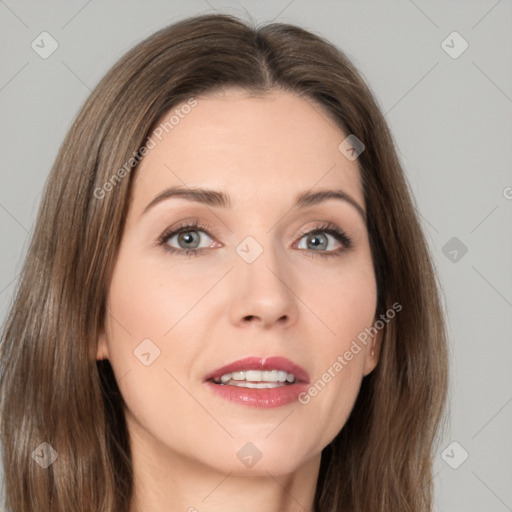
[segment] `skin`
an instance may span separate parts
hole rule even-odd
[[[347,351],[358,334],[375,322],[377,292],[367,230],[362,216],[351,203],[334,199],[301,210],[292,206],[295,195],[306,190],[341,189],[366,209],[357,162],[348,160],[337,148],[346,136],[314,101],[280,90],[255,97],[240,89],[226,89],[223,93],[198,97],[198,104],[144,157],[136,172],[125,228],[109,291],[107,320],[98,340],[97,359],[109,358],[125,402],[133,458],[135,499],[130,512],[175,511],[312,511],[321,453],[347,421],[363,379],[377,364],[381,333],[374,338],[375,356],[370,342],[307,404],[294,403],[268,410],[231,403],[212,393],[202,381],[206,373],[246,356],[284,356],[307,369],[313,384]],[[170,198],[141,213],[158,194],[170,186],[201,187],[227,192],[234,203],[231,208],[208,206],[181,198]],[[211,229],[195,232],[203,252],[189,258],[184,253],[191,240],[169,239],[166,243],[184,254],[171,254],[156,242],[165,230],[193,217]],[[330,221],[350,235],[354,247],[330,258],[321,255],[344,246],[330,234],[319,234],[328,246],[317,247],[301,234]],[[260,256],[250,265],[236,253],[236,247],[249,235],[264,248]],[[161,351],[159,357],[146,367],[133,353],[144,339],[150,339]],[[249,441],[261,451],[262,458],[249,469],[238,459],[237,452]]]

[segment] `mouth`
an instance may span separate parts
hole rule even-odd
[[[206,375],[203,380],[213,382],[220,385],[233,385],[241,387],[254,387],[250,384],[258,385],[261,388],[283,386],[300,383],[309,383],[309,376],[304,368],[283,357],[268,357],[264,358],[256,357],[249,357],[234,362],[213,371]]]
[[[217,384],[258,389],[272,388],[289,385],[298,382],[294,375],[285,371],[275,370],[243,370],[224,374],[220,377],[215,377],[212,381]]]
[[[215,393],[228,400],[251,406],[262,407],[275,407],[287,404],[297,399],[298,394],[308,386],[309,376],[305,369],[284,357],[247,357],[212,371],[203,378],[203,382],[209,385]]]

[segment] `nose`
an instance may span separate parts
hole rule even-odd
[[[267,243],[255,261],[249,263],[237,255],[237,260],[231,277],[233,289],[232,298],[230,305],[230,320],[235,325],[240,326],[256,324],[263,328],[270,328],[275,325],[286,327],[296,323],[298,314],[297,297],[293,290],[295,286],[292,269],[281,254]]]

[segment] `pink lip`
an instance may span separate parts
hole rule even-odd
[[[237,361],[213,371],[204,377],[204,382],[214,393],[228,401],[253,407],[266,408],[280,407],[296,401],[301,393],[307,391],[309,382],[309,376],[306,370],[287,359],[282,357],[261,358],[257,357],[249,357]],[[293,373],[298,382],[274,388],[256,389],[217,384],[211,380],[224,374],[245,370],[270,370],[274,369]]]

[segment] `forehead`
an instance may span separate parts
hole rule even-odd
[[[256,96],[235,87],[218,93],[197,97],[190,108],[177,105],[164,115],[151,138],[155,145],[141,161],[135,176],[135,202],[144,201],[167,187],[174,186],[205,187],[225,191],[233,200],[234,206],[245,200],[261,201],[267,204],[290,201],[298,192],[318,188],[336,188],[344,190],[364,207],[364,199],[357,161],[350,161],[338,148],[347,135],[338,127],[321,106],[312,100],[293,93],[277,90]]]

